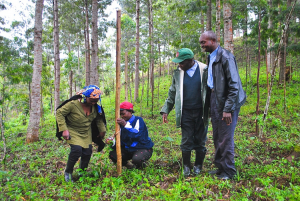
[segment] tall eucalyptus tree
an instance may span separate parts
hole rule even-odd
[[[39,137],[39,129],[41,109],[41,98],[40,94],[41,90],[41,82],[42,60],[42,29],[43,25],[42,18],[44,4],[44,0],[37,0],[36,3],[35,15],[34,40],[34,60],[32,80],[31,98],[31,102],[30,117],[28,126],[27,130],[26,143],[28,143],[38,141]]]

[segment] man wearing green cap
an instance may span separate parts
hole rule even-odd
[[[206,152],[205,144],[207,136],[208,114],[206,103],[206,90],[207,76],[205,77],[207,69],[205,64],[195,60],[193,52],[187,48],[183,48],[177,51],[176,57],[172,61],[178,64],[178,68],[174,71],[172,84],[169,90],[168,96],[163,107],[162,106],[161,112],[163,120],[163,123],[168,123],[167,116],[175,105],[176,119],[176,126],[181,128],[182,134],[182,138],[180,147],[182,151],[183,165],[183,173],[186,178],[190,175],[190,167],[191,151],[196,150],[196,156],[195,163],[193,168],[194,174],[198,175],[202,169],[202,167]]]

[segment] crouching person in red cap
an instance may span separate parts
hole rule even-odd
[[[122,159],[122,165],[131,168],[142,168],[146,166],[145,162],[149,160],[152,156],[154,143],[153,143],[148,135],[148,130],[144,121],[143,118],[133,115],[134,112],[132,103],[125,101],[120,104],[120,112],[121,118],[117,118],[117,123],[120,125],[121,131],[120,131]],[[117,162],[117,158],[116,149],[115,145],[112,147],[114,150],[110,152],[109,156],[111,160],[115,163]],[[129,160],[132,160],[132,165],[130,165]]]

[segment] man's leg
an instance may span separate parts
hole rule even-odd
[[[219,135],[220,135],[218,127],[219,127],[219,122],[221,121],[222,117],[218,111],[217,108],[216,103],[216,99],[214,91],[213,93],[212,91],[210,100],[211,112],[211,119],[213,131],[213,141],[215,149],[214,163],[215,165],[218,169],[217,171],[213,171],[210,173],[215,174],[219,174],[223,171],[222,166],[220,162],[222,156],[221,155],[221,154],[219,146]]]
[[[203,163],[205,158],[206,152],[207,151],[205,145],[207,138],[207,127],[208,126],[204,127],[204,123],[202,117],[202,109],[198,109],[200,110],[194,110],[195,116],[194,118],[195,120],[194,142],[194,148],[196,152],[196,155],[195,162],[193,170],[196,175],[200,173],[202,169]]]
[[[194,148],[194,140],[193,138],[195,125],[194,119],[192,114],[192,110],[183,109],[182,112],[181,126],[182,134],[182,138],[180,147],[182,151],[183,167],[183,173],[185,177],[188,177],[190,174],[190,162],[191,152]]]
[[[236,171],[234,157],[234,132],[237,122],[239,111],[239,109],[236,109],[232,114],[232,123],[229,125],[226,124],[225,121],[219,121],[218,129],[219,137],[219,141],[218,139],[219,145],[219,153],[221,157],[219,161],[221,165],[224,172],[231,178],[236,175]]]

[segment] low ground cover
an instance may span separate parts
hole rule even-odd
[[[121,175],[117,177],[116,166],[107,158],[110,147],[106,146],[102,153],[97,153],[95,148],[88,170],[80,176],[80,170],[76,169],[74,175],[74,183],[65,183],[63,174],[69,151],[69,146],[66,142],[57,140],[55,136],[55,116],[46,110],[40,135],[40,141],[36,143],[25,144],[26,132],[26,117],[20,116],[5,123],[5,133],[7,145],[6,160],[1,163],[0,178],[0,200],[7,200],[227,200],[300,200],[300,127],[298,123],[300,119],[300,112],[298,90],[299,82],[295,81],[287,84],[287,113],[284,112],[283,101],[283,86],[274,86],[269,113],[262,138],[255,134],[255,125],[256,87],[254,78],[247,85],[247,102],[241,109],[239,120],[235,134],[235,157],[238,174],[234,180],[226,181],[220,181],[216,177],[209,175],[208,171],[213,169],[213,156],[214,152],[211,125],[209,128],[207,144],[208,150],[201,175],[183,178],[181,171],[180,130],[175,128],[175,115],[173,110],[169,116],[169,124],[163,124],[159,112],[166,96],[171,80],[171,76],[161,77],[159,89],[160,94],[155,90],[154,112],[152,117],[150,98],[148,106],[145,94],[142,101],[135,104],[136,115],[140,115],[144,118],[148,128],[150,136],[155,143],[153,155],[149,162],[149,166],[142,170],[129,170],[124,167]],[[102,99],[108,122],[107,138],[114,134],[114,97],[104,95]],[[266,98],[266,87],[261,87],[261,110],[260,115],[262,115]],[[241,77],[245,81],[244,69],[240,69]],[[3,150],[3,142],[0,142],[0,150]],[[262,86],[266,77],[262,76]]]

